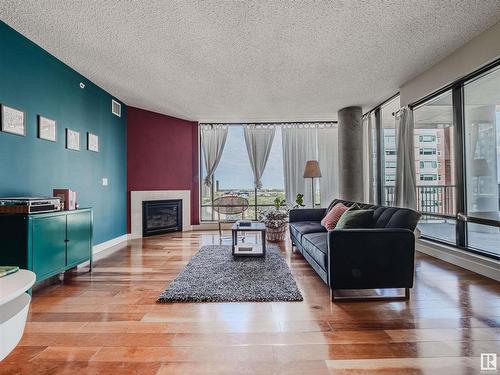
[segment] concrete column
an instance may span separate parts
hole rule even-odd
[[[342,109],[338,113],[338,140],[339,162],[339,194],[341,199],[363,202],[363,150],[362,111],[362,107],[347,107]]]

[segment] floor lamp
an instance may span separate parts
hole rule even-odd
[[[312,208],[316,207],[315,206],[315,195],[314,182],[314,178],[318,178],[322,177],[321,172],[318,161],[316,160],[310,160],[306,162],[303,178],[311,178],[311,183],[312,191],[311,189],[312,198],[311,203],[312,201]]]

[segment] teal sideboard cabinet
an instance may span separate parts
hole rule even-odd
[[[90,208],[76,210],[26,215],[14,214],[8,214],[0,215],[0,265],[13,265],[33,271],[36,275],[36,281],[39,282],[87,261],[92,265],[92,212]]]

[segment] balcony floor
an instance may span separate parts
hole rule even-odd
[[[500,257],[500,228],[492,227],[486,227],[482,232],[473,227],[468,230],[469,244],[474,248],[487,251]],[[422,233],[422,235],[453,243],[456,237],[455,232],[455,224],[447,222],[431,221],[433,222],[421,223],[418,226]]]

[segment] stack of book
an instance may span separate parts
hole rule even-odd
[[[18,266],[0,266],[0,277],[3,277],[16,272],[20,269],[19,268]]]

